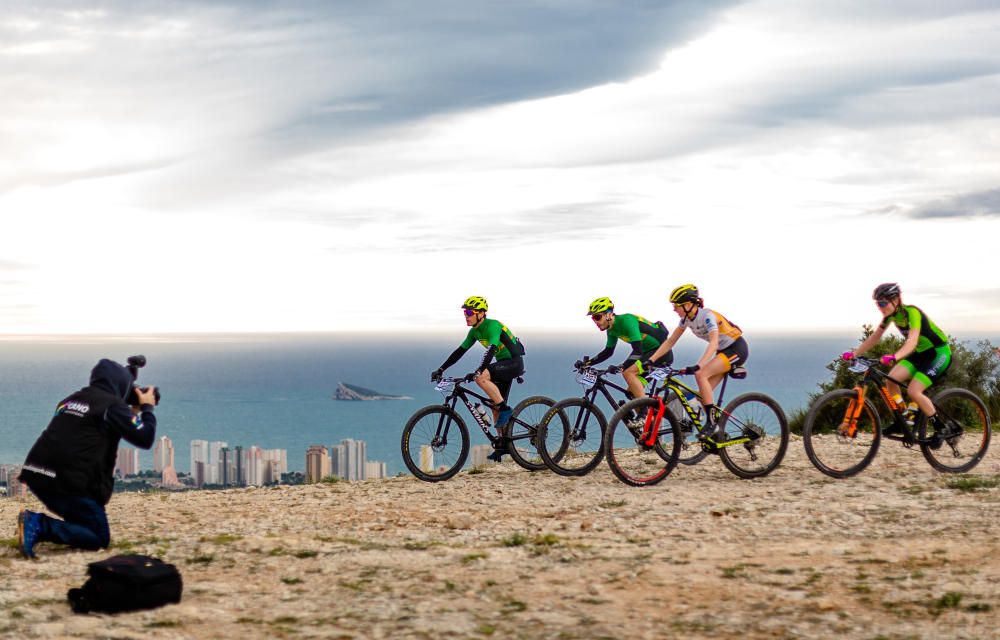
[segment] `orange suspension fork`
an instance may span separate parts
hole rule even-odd
[[[864,407],[865,395],[865,391],[864,387],[859,385],[854,388],[856,396],[848,406],[844,420],[841,427],[842,434],[852,438],[856,435],[857,429],[857,421]]]
[[[653,447],[656,441],[658,433],[658,427],[665,411],[665,406],[661,397],[657,395],[658,407],[654,417],[653,409],[648,410],[643,432],[642,441],[645,446]]]

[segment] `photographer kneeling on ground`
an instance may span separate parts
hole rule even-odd
[[[88,550],[106,549],[111,541],[105,506],[109,501],[114,487],[114,470],[119,442],[122,438],[141,449],[150,449],[155,440],[156,420],[153,411],[156,400],[156,388],[136,389],[131,399],[137,406],[131,408],[126,401],[133,387],[135,368],[129,369],[108,359],[101,359],[92,371],[89,385],[60,402],[52,419],[28,454],[19,477],[50,511],[65,519],[61,520],[46,515],[25,510],[18,515],[18,536],[20,550],[25,557],[35,558],[34,547],[38,542],[47,541]]]

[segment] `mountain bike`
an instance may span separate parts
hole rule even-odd
[[[403,460],[409,470],[419,479],[431,482],[447,480],[460,471],[466,463],[470,448],[470,435],[465,422],[456,409],[460,399],[494,449],[508,452],[516,463],[527,470],[534,471],[544,469],[545,465],[539,457],[535,443],[538,423],[555,401],[545,396],[531,396],[517,404],[501,435],[494,435],[487,414],[494,404],[489,398],[465,387],[466,378],[442,378],[435,386],[435,390],[445,395],[443,404],[421,408],[408,420],[402,432],[401,447]],[[523,383],[523,377],[517,377],[517,383]],[[472,404],[477,399],[481,404]]]
[[[786,453],[789,437],[789,427],[784,411],[774,399],[762,393],[748,393],[740,395],[720,410],[715,419],[717,434],[706,438],[702,433],[709,429],[700,403],[692,403],[691,398],[699,398],[695,390],[675,378],[688,372],[670,368],[657,368],[648,375],[649,379],[663,381],[663,393],[631,401],[622,406],[609,421],[605,442],[605,453],[613,473],[622,481],[633,486],[648,486],[665,478],[649,473],[650,462],[630,453],[629,440],[648,445],[650,433],[657,433],[663,450],[672,446],[691,465],[710,454],[717,454],[726,468],[739,477],[747,479],[766,476],[778,466]],[[727,375],[719,392],[719,401],[721,405],[728,378],[744,378],[747,370],[737,367]],[[684,410],[684,416],[677,416],[669,405],[676,403]],[[664,420],[672,425],[669,430],[662,426]],[[664,398],[672,395],[674,399],[665,404]],[[666,440],[671,436],[677,439],[672,444]],[[631,414],[639,417],[629,420]]]
[[[986,454],[991,439],[991,426],[989,414],[983,401],[972,392],[959,388],[942,389],[930,399],[945,428],[932,431],[928,418],[919,411],[908,421],[906,411],[895,404],[886,382],[891,381],[905,389],[907,384],[892,378],[889,374],[874,366],[878,360],[856,357],[848,370],[863,376],[853,389],[833,390],[819,397],[812,405],[805,419],[802,436],[807,458],[824,474],[840,479],[858,474],[872,462],[883,438],[902,442],[906,449],[918,445],[929,465],[940,471],[952,473],[967,472],[976,466]],[[882,413],[865,393],[868,385],[877,388],[885,406]],[[889,427],[883,431],[882,422],[884,416],[889,422]]]
[[[607,379],[608,370],[587,366],[576,368],[576,381],[585,389],[583,396],[561,400],[550,408],[538,425],[537,443],[539,455],[546,466],[555,473],[566,476],[581,476],[587,474],[599,465],[604,456],[603,443],[608,419],[595,402],[600,394],[614,410],[624,404],[630,396],[627,389]],[[610,389],[617,391],[625,399],[617,401]],[[652,385],[655,392],[655,381]]]

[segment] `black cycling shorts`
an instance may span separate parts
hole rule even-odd
[[[491,380],[498,388],[505,402],[508,398],[513,381],[519,376],[523,375],[525,370],[524,368],[523,357],[516,356],[511,358],[502,360],[496,360],[487,365]]]
[[[748,344],[741,336],[732,344],[724,349],[718,351],[716,356],[721,356],[728,361],[730,372],[734,367],[745,365],[748,358],[749,352]]]
[[[950,367],[952,356],[950,345],[943,345],[939,347],[927,349],[922,352],[914,352],[902,360],[898,364],[907,369],[913,378],[922,382],[926,388],[937,382],[947,371]]]

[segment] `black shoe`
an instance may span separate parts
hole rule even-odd
[[[927,446],[933,450],[937,450],[941,448],[944,443],[949,439],[959,434],[945,424],[936,415],[929,418],[934,430],[927,439]]]
[[[894,435],[901,436],[905,434],[903,428],[898,425],[899,424],[891,423],[882,430],[883,435],[890,436]]]
[[[497,463],[501,463],[503,457],[508,452],[497,449],[487,456],[488,461],[489,460]]]
[[[944,443],[953,444],[954,440],[962,433],[961,428],[953,425],[947,425],[937,420],[932,419],[932,423],[934,427],[934,431],[928,439],[928,446],[934,450],[940,449]]]
[[[709,442],[720,443],[724,442],[728,439],[724,430],[716,424],[709,425],[698,434],[699,441],[704,442]]]

